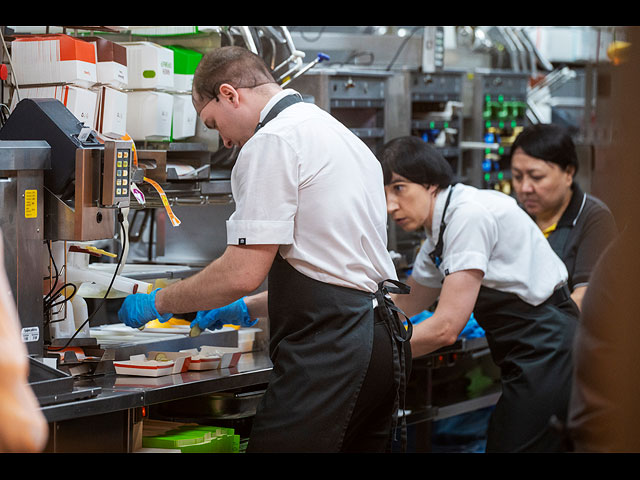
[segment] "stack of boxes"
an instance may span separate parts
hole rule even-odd
[[[168,46],[174,53],[174,101],[172,135],[172,140],[180,140],[195,136],[196,130],[197,115],[191,99],[191,92],[193,81],[195,71],[202,57],[201,53],[179,46]]]
[[[57,98],[81,121],[95,130],[97,94],[89,88],[97,83],[97,64],[95,47],[89,43],[61,34],[16,37],[12,44],[12,56],[13,66],[20,89],[20,98]],[[17,102],[17,96],[13,96],[12,110]]]
[[[97,106],[95,130],[108,137],[115,138],[122,138],[127,132],[127,95],[123,91],[128,82],[128,72],[126,50],[123,46],[99,37],[88,37],[83,40],[93,45],[96,51],[97,61],[97,83],[91,89],[97,95]]]
[[[195,135],[197,115],[190,99],[194,72],[203,54],[178,46],[163,46],[145,41],[117,43],[98,37],[75,38],[64,34],[18,36],[12,43],[12,60],[20,90],[20,98],[57,98],[84,124],[107,137],[120,138],[128,134],[134,141],[168,141],[185,140]],[[18,98],[14,94],[11,109],[15,108]]]
[[[127,127],[128,133],[134,141],[168,141],[171,136],[171,126],[173,110],[173,96],[168,92],[174,90],[174,59],[172,50],[150,42],[127,42],[122,44],[127,50],[127,63],[129,70],[129,79],[127,87],[128,105]]]

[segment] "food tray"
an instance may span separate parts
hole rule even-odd
[[[220,363],[219,368],[230,368],[235,367],[240,359],[242,352],[240,348],[229,347],[207,346],[205,345],[200,348],[200,354],[208,356],[219,356],[221,360]]]
[[[185,368],[185,361],[188,357],[183,355],[178,356],[174,359],[162,360],[150,360],[144,355],[132,355],[128,361],[114,361],[113,363],[115,370],[118,375],[129,375],[138,376],[157,377],[179,373]]]
[[[195,355],[191,356],[191,360],[189,366],[189,370],[201,371],[208,370],[216,369],[220,367],[221,362],[221,358],[218,356],[211,356]]]

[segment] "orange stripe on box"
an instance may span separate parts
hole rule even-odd
[[[53,34],[51,35],[36,35],[28,37],[18,37],[13,41],[34,41],[57,40],[59,41],[60,49],[60,60],[62,61],[77,60],[96,64],[96,53],[93,44],[79,40],[64,34]]]

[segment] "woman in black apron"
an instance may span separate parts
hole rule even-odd
[[[561,421],[566,420],[572,373],[572,344],[578,313],[566,286],[566,268],[553,252],[537,227],[512,199],[498,192],[482,191],[461,184],[453,185],[451,169],[439,153],[417,138],[403,138],[388,143],[380,156],[383,165],[389,214],[406,230],[424,227],[427,234],[408,283],[412,290],[409,296],[397,299],[398,306],[412,317],[417,307],[427,308],[442,294],[429,324],[422,323],[415,327],[411,346],[417,356],[425,353],[427,341],[432,349],[440,346],[434,338],[439,318],[451,320],[445,313],[452,302],[451,287],[462,272],[478,272],[477,281],[465,284],[470,288],[455,293],[460,297],[471,296],[470,305],[479,324],[485,330],[492,357],[501,372],[502,393],[490,421],[486,452],[556,452],[565,450],[563,439],[549,425],[554,417]],[[471,313],[461,310],[447,338],[455,339]],[[520,278],[516,275],[521,268],[530,269]],[[426,212],[420,213],[418,207],[424,207]]]

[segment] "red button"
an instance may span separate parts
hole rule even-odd
[[[4,64],[0,64],[0,80],[5,81],[8,77],[8,70],[6,65]]]

